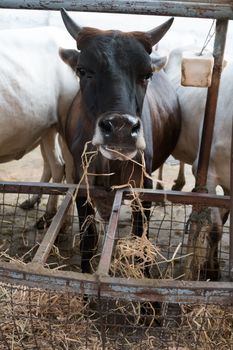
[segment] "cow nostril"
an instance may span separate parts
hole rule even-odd
[[[103,132],[107,134],[110,134],[111,133],[113,129],[113,125],[112,125],[111,121],[107,120],[102,120],[99,122],[99,126],[102,131]]]
[[[141,124],[140,126],[140,121],[136,121],[138,122],[132,127],[132,130],[131,133],[133,137],[136,133],[137,135],[140,130],[140,128]]]

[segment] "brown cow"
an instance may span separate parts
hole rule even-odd
[[[98,149],[98,153],[91,163],[89,171],[96,174],[107,173],[114,174],[110,176],[92,176],[91,184],[110,188],[115,185],[120,185],[128,183],[135,187],[143,186],[147,188],[152,188],[152,182],[150,178],[142,176],[141,167],[132,161],[142,162],[142,154],[144,152],[146,171],[149,175],[161,165],[173,151],[179,135],[181,122],[179,106],[176,94],[163,71],[152,73],[161,68],[161,62],[151,58],[152,47],[163,37],[172,24],[173,18],[148,32],[123,32],[116,30],[104,31],[88,27],[80,28],[62,8],[62,17],[67,29],[77,43],[78,51],[61,49],[60,54],[64,61],[69,64],[80,78],[80,89],[73,102],[63,127],[67,143],[73,156],[75,171],[74,183],[79,183],[82,177],[81,158],[85,145],[89,142],[88,150]],[[81,266],[83,272],[90,272],[90,265],[89,261],[95,251],[97,239],[96,227],[92,222],[87,225],[83,225],[86,218],[94,215],[94,208],[84,199],[78,199],[77,204],[82,234],[81,245],[82,259]],[[133,233],[139,235],[143,233],[143,213],[139,211],[133,213]],[[96,208],[104,218],[109,218],[112,203],[95,200]],[[144,208],[150,208],[150,203],[143,202]],[[150,211],[144,210],[148,220]]]

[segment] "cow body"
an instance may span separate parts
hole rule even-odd
[[[166,71],[176,88],[180,104],[182,117],[182,125],[180,135],[176,146],[173,152],[173,156],[183,162],[192,165],[193,173],[195,177],[197,171],[198,161],[205,108],[207,92],[207,88],[187,87],[182,87],[180,83],[181,61],[182,49],[175,49],[170,55]],[[232,99],[233,87],[232,81],[233,75],[233,64],[231,63],[223,70],[221,78],[215,121],[208,172],[206,187],[208,193],[216,194],[216,186],[221,186],[225,195],[229,195],[230,191],[230,170],[231,148],[232,121],[233,115],[233,103]],[[213,279],[218,279],[218,262],[217,253],[218,243],[221,238],[222,232],[222,225],[226,222],[228,211],[224,209],[211,208],[210,217],[211,222],[208,226],[208,233],[209,247],[210,251],[207,264],[210,269],[214,273],[210,273],[209,277]]]
[[[187,87],[180,86],[180,73],[182,49],[178,49],[173,51],[170,56],[168,64],[166,68],[166,72],[176,89],[179,99],[182,117],[182,123],[181,130],[177,144],[172,154],[177,159],[193,166],[193,173],[196,174],[199,151],[202,133],[202,128],[205,110],[207,92],[207,88]],[[209,165],[207,184],[207,188],[210,193],[216,193],[216,189],[217,185],[221,186],[226,194],[229,194],[230,188],[230,160],[231,138],[231,132],[233,109],[233,103],[231,98],[232,94],[233,86],[231,82],[233,75],[233,64],[229,63],[223,71],[220,84],[218,102],[216,112],[215,123]]]
[[[6,162],[20,158],[40,144],[44,161],[44,170],[40,180],[47,182],[52,177],[54,182],[60,182],[64,175],[64,164],[57,150],[59,146],[56,140],[58,128],[58,114],[62,119],[66,114],[70,104],[78,88],[78,81],[70,71],[61,61],[58,53],[60,45],[65,45],[68,36],[61,30],[55,28],[43,27],[42,28],[11,30],[0,31],[0,56],[1,60],[0,75],[0,162]],[[48,204],[47,210],[50,214],[54,214],[56,204],[53,197],[52,203]],[[34,203],[27,203],[23,205],[29,206]],[[33,201],[37,200],[36,196]]]
[[[150,55],[152,47],[164,35],[171,25],[171,20],[152,31],[145,33],[137,32],[125,33],[118,31],[102,31],[92,28],[81,28],[73,22],[66,12],[62,11],[63,20],[68,30],[77,42],[78,51],[71,51],[61,50],[61,56],[76,72],[80,78],[80,90],[73,102],[66,121],[63,125],[67,143],[73,156],[75,171],[75,182],[79,184],[82,179],[81,157],[88,142],[88,152],[98,151],[90,164],[88,172],[96,175],[89,177],[89,184],[103,186],[107,189],[117,186],[124,185],[135,187],[152,187],[152,180],[142,172],[143,154],[145,158],[145,168],[148,176],[162,164],[172,151],[177,141],[180,129],[180,117],[177,97],[164,72],[152,73],[153,63],[158,68],[160,64],[152,62]],[[93,222],[86,223],[86,218],[94,215],[94,208],[84,199],[79,198],[77,202],[82,236],[81,242],[82,262],[82,271],[91,272],[89,261],[95,251],[97,239],[97,232]],[[139,235],[143,234],[143,214],[140,210],[133,213],[133,233]],[[103,218],[108,219],[111,211],[112,201],[97,201],[94,203]],[[150,208],[150,203],[143,202],[144,208]],[[144,213],[149,219],[149,209]],[[102,177],[101,174],[110,174]]]

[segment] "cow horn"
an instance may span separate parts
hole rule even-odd
[[[78,26],[72,19],[68,14],[64,8],[61,8],[61,14],[64,24],[65,24],[66,28],[72,37],[76,40],[79,33],[82,28],[83,27]]]
[[[150,37],[152,42],[152,46],[153,46],[161,40],[163,36],[164,36],[171,26],[173,22],[174,18],[172,17],[167,21],[155,28],[151,30],[146,32]]]

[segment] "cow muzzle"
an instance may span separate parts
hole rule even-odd
[[[98,146],[103,156],[109,159],[115,160],[117,159],[122,160],[131,159],[135,157],[138,151],[143,151],[146,145],[143,132],[143,128],[141,120],[137,117],[126,114],[113,113],[109,114],[105,114],[98,118],[94,136],[92,140],[93,145]]]

